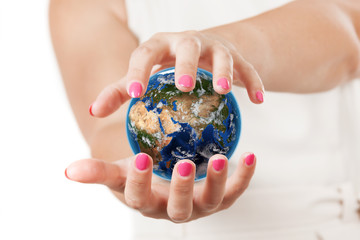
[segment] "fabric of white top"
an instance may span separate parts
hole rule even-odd
[[[300,95],[296,94],[266,92],[264,105],[251,104],[244,89],[234,87],[233,92],[238,101],[242,116],[242,132],[238,148],[230,161],[230,169],[234,169],[242,152],[251,151],[255,153],[258,159],[256,171],[250,186],[234,205],[227,210],[199,220],[184,224],[174,224],[164,220],[153,220],[134,214],[135,228],[134,239],[303,239],[360,239],[360,226],[358,212],[358,206],[353,188],[360,187],[359,175],[360,167],[360,80],[355,80],[350,83],[324,93]],[[148,39],[156,32],[173,32],[189,30],[198,30],[240,20],[279,6],[290,1],[243,0],[127,0],[129,26],[142,42]]]

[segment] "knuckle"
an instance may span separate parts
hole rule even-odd
[[[222,54],[224,58],[225,57],[228,58],[232,58],[232,55],[230,50],[225,46],[221,43],[217,41],[216,41],[214,45],[213,46],[214,51],[218,54]]]
[[[168,212],[168,215],[171,220],[175,223],[181,223],[185,222],[190,218],[191,214],[192,213],[188,213],[184,211],[172,211]]]
[[[136,67],[132,66],[134,67],[132,67],[129,69],[128,78],[129,76],[132,77],[140,77],[144,75],[144,70],[140,68]]]
[[[221,202],[219,201],[215,201],[217,202],[207,202],[202,204],[202,207],[204,211],[210,211],[218,208]]]
[[[249,63],[245,63],[247,64],[244,64],[244,70],[248,73],[250,74],[251,73],[255,71],[255,69],[253,65]]]
[[[152,39],[162,39],[164,36],[165,35],[167,34],[164,32],[158,32],[154,34],[153,34],[151,38]]]
[[[243,193],[247,188],[249,184],[248,182],[243,182],[236,184],[234,187],[234,191],[235,195],[239,195]],[[248,181],[246,180],[244,179],[244,181]]]
[[[141,57],[142,56],[147,55],[147,56],[152,54],[153,53],[153,49],[151,47],[144,44],[140,46],[135,50],[134,51],[132,55],[133,56],[137,57],[137,56]]]
[[[192,69],[195,69],[195,67],[194,63],[193,63],[189,61],[183,61],[179,63],[178,62],[177,66],[184,71],[184,70],[191,71],[195,71]]]
[[[186,30],[188,31],[184,31],[183,33],[190,36],[198,36],[199,34],[199,32],[195,30]]]
[[[174,187],[174,193],[180,196],[188,196],[192,194],[193,190],[193,189],[186,185],[177,185],[175,186]]]
[[[231,207],[233,203],[233,201],[226,201],[222,203],[221,206],[221,210],[225,210]]]
[[[125,200],[127,205],[131,208],[138,210],[142,209],[145,205],[146,201],[144,198],[137,198],[131,197],[127,195],[125,195]]]
[[[145,188],[147,184],[145,181],[140,181],[137,179],[128,178],[128,181],[127,186],[131,186],[131,188],[136,189],[142,190],[145,189]]]
[[[179,46],[184,47],[189,47],[193,48],[200,49],[201,45],[201,43],[199,39],[197,37],[193,36],[187,36],[183,38],[179,41],[178,46],[179,48]]]

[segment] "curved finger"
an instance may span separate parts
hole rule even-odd
[[[114,190],[123,192],[126,180],[127,165],[126,160],[121,160],[122,162],[118,164],[106,162],[101,160],[93,159],[83,159],[85,160],[80,160],[73,163],[65,170],[65,175],[68,179],[79,182],[84,183],[94,183],[101,184],[105,185]]]
[[[182,160],[175,165],[173,172],[170,188],[169,198],[168,200],[167,211],[169,218],[175,222],[183,222],[189,219],[191,216],[193,208],[193,192],[195,172],[195,165],[192,161],[188,160]]]
[[[188,36],[178,41],[175,52],[176,53],[175,70],[175,84],[178,89],[184,92],[188,92],[194,89],[196,83],[196,79],[197,69],[201,51],[201,42],[196,37],[192,36]]]
[[[149,202],[149,198],[151,194],[151,188],[152,166],[152,160],[147,154],[141,153],[136,156],[136,158],[130,164],[127,178],[125,188],[124,195],[126,203],[131,207],[135,209],[139,209],[140,210],[145,208],[147,203]]]
[[[222,204],[222,208],[227,208],[233,204],[236,200],[245,190],[248,186],[251,179],[254,173],[256,162],[256,156],[252,153],[247,153],[242,155],[236,170],[227,181],[226,185],[224,198]]]
[[[233,59],[231,54],[229,50],[219,43],[220,44],[215,44],[212,48],[213,54],[212,58],[213,66],[213,84],[214,90],[220,94],[225,94],[229,92],[230,92],[232,84],[233,78]]]
[[[223,199],[225,190],[225,186],[227,178],[228,163],[228,159],[223,155],[218,154],[211,157],[208,164],[207,176],[205,180],[205,184],[202,186],[202,191],[200,191],[199,197],[195,199],[195,201],[197,208],[203,211],[210,211],[215,209],[219,206]]]
[[[89,113],[93,116],[98,117],[105,117],[116,111],[118,108],[130,98],[126,91],[126,85],[125,78],[122,78],[122,79],[115,83],[110,85],[103,89],[94,102],[90,105],[89,109]]]
[[[241,81],[247,90],[249,98],[253,103],[260,104],[264,102],[264,94],[265,92],[263,84],[261,79],[257,72],[252,65],[245,60],[240,54],[236,53],[233,54],[234,60],[234,66],[238,72],[239,74],[239,79],[235,79],[238,81]]]
[[[127,82],[127,91],[129,95],[133,98],[137,98],[142,96],[146,91],[150,74],[153,66],[160,62],[163,57],[169,54],[169,46],[168,42],[158,37],[154,37],[140,45],[137,49],[135,49],[130,58],[128,71],[126,76]]]

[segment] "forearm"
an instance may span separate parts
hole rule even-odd
[[[359,75],[359,62],[360,50],[359,37],[356,30],[360,30],[360,4],[356,1],[296,1],[281,7],[252,18],[207,30],[205,32],[218,34],[233,43],[237,49],[257,70],[267,90],[302,93],[322,91],[330,89]]]
[[[109,160],[127,156],[131,153],[123,137],[124,135],[124,107],[106,119],[99,119],[91,117],[88,111],[89,106],[104,87],[118,80],[126,74],[129,58],[132,51],[138,46],[137,40],[127,27],[125,22],[116,11],[121,11],[121,5],[119,10],[111,5],[111,0],[106,1],[101,0],[81,1],[62,1],[52,0],[50,6],[50,25],[53,43],[69,100],[79,126],[95,157]],[[118,148],[112,147],[118,143]],[[114,154],[114,149],[119,150]],[[116,6],[120,5],[118,0]]]

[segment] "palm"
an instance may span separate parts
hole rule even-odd
[[[214,155],[209,161],[207,175],[206,179],[194,184],[195,164],[188,160],[182,160],[175,165],[171,182],[166,181],[152,174],[152,162],[151,158],[147,156],[149,160],[146,169],[138,170],[136,162],[139,158],[139,156],[116,161],[112,163],[94,159],[86,159],[75,162],[68,167],[66,173],[68,178],[75,181],[86,183],[99,183],[107,186],[115,192],[119,199],[129,206],[140,211],[144,215],[149,217],[167,219],[177,222],[183,222],[192,220],[209,215],[220,210],[227,208],[238,198],[247,187],[255,169],[255,159],[253,154],[244,154],[241,158],[237,168],[231,177],[227,178],[227,160],[225,156],[221,155]],[[179,172],[182,164],[190,164],[192,168],[190,173],[184,177]],[[217,161],[224,162],[223,169],[216,168]]]

